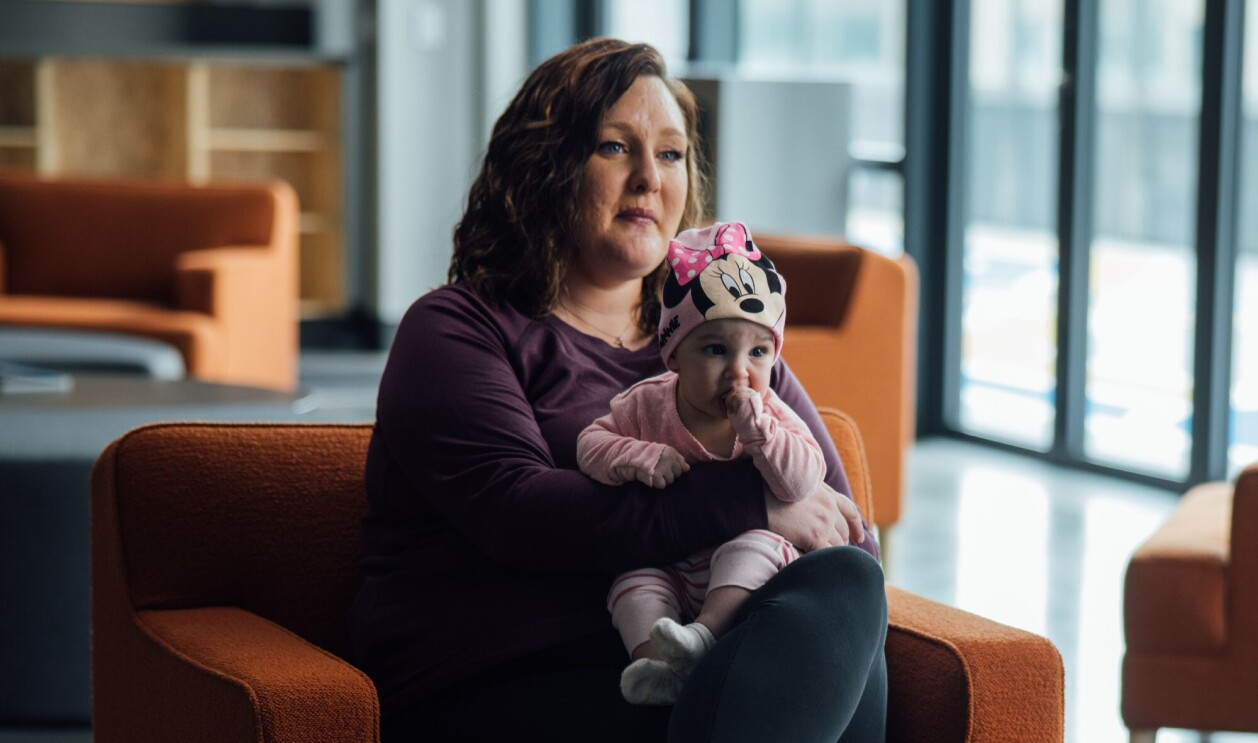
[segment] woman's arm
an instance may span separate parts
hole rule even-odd
[[[417,302],[401,323],[381,384],[376,424],[398,476],[429,505],[433,530],[452,529],[496,560],[516,568],[543,570],[618,570],[675,560],[698,549],[720,543],[748,529],[768,526],[761,486],[749,462],[722,466],[697,465],[664,492],[635,483],[612,487],[595,482],[577,470],[558,468],[519,379],[527,372],[510,350],[522,328],[462,290],[453,288],[435,292]],[[560,358],[546,358],[546,364],[563,363]],[[620,390],[607,388],[607,401]]]

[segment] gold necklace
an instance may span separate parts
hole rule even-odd
[[[593,311],[572,299],[566,293],[561,302],[561,306],[566,312],[586,326],[613,341],[617,348],[625,349],[625,337],[635,325],[635,321],[632,315],[629,321],[620,333],[612,333],[591,322],[582,315],[576,312],[572,305],[576,305],[588,311]]]

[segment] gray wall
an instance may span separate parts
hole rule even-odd
[[[715,76],[685,75],[685,80],[695,94],[701,109],[701,125],[713,174],[712,216],[719,221],[743,221],[754,232],[817,235],[840,235],[845,231],[850,137],[851,84],[842,81],[750,78],[730,74]]]
[[[375,144],[379,157],[376,180],[378,203],[375,211],[377,250],[366,299],[379,321],[395,325],[416,297],[444,283],[451,250],[451,234],[462,212],[465,196],[479,166],[490,125],[525,74],[526,50],[524,4],[513,0],[377,0],[377,85],[375,111]]]

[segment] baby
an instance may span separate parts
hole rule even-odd
[[[771,372],[781,348],[785,315],[785,282],[754,244],[743,223],[717,223],[705,229],[684,231],[670,244],[659,335],[660,350],[669,372],[637,383],[611,401],[611,412],[584,430],[577,441],[581,470],[603,483],[618,484],[634,480],[662,489],[689,470],[690,462],[731,460],[750,456],[770,491],[782,501],[797,501],[815,492],[825,475],[824,455],[806,425],[769,387]],[[789,541],[767,530],[751,530],[718,547],[667,567],[638,569],[618,576],[607,597],[613,621],[634,661],[622,672],[621,691],[629,702],[641,704],[672,704],[691,670],[727,629],[736,611],[752,592],[800,554]]]

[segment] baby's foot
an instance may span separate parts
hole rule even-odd
[[[707,627],[697,622],[683,625],[665,616],[655,622],[650,631],[651,642],[671,668],[677,672],[681,678],[685,679],[701,659],[715,643],[715,638]]]
[[[628,702],[635,704],[665,705],[674,703],[684,683],[684,679],[679,675],[665,662],[644,658],[631,663],[622,673],[621,682],[621,693]]]

